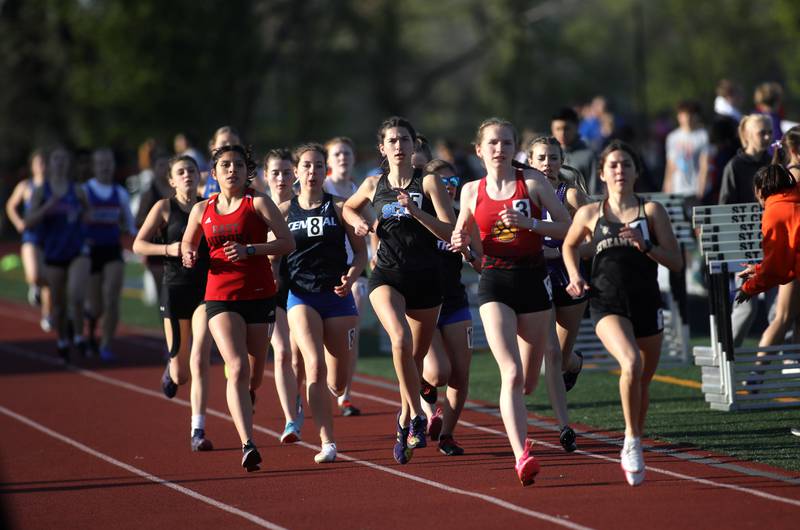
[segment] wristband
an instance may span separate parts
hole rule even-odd
[[[169,256],[168,251],[168,244],[165,244],[164,249],[164,256],[167,257]]]
[[[653,241],[647,240],[645,242],[645,247],[643,251],[644,254],[648,254],[653,250],[654,246],[652,242]]]

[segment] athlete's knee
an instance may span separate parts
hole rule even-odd
[[[638,351],[629,351],[619,359],[621,373],[622,377],[634,379],[637,379],[641,377],[643,368],[642,362]]]
[[[501,369],[501,377],[502,385],[508,387],[515,389],[523,389],[524,385],[524,375],[522,369],[514,364],[508,366]]]
[[[326,381],[327,375],[326,363],[313,360],[306,363],[305,368],[305,373],[308,384],[317,383]]]
[[[249,366],[246,361],[237,358],[226,362],[227,372],[227,376],[229,381],[249,383]]]

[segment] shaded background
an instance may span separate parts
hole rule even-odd
[[[643,145],[651,135],[656,118],[672,116],[675,102],[688,96],[702,101],[709,117],[717,81],[726,76],[744,88],[743,110],[751,109],[752,88],[760,81],[778,81],[784,86],[786,118],[797,119],[800,100],[800,3],[796,0],[556,0],[534,1],[510,0],[229,0],[221,2],[130,0],[0,0],[0,175],[8,187],[22,175],[30,149],[59,141],[75,147],[113,146],[122,174],[136,172],[136,147],[151,136],[171,149],[174,134],[185,131],[203,153],[211,133],[222,124],[234,125],[259,154],[272,147],[345,134],[356,140],[362,160],[374,155],[374,133],[383,116],[403,114],[431,138],[451,138],[467,146],[479,121],[490,115],[506,116],[521,128],[549,131],[549,117],[559,106],[585,103],[599,93],[606,97],[620,134]]]

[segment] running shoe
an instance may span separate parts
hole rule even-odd
[[[442,427],[443,419],[443,414],[441,408],[437,407],[435,412],[431,416],[428,420],[427,430],[429,436],[432,441],[438,441]]]
[[[333,442],[326,442],[322,444],[320,453],[316,454],[314,458],[314,461],[319,464],[326,463],[330,463],[334,462],[336,458],[337,452],[336,444]]]
[[[427,446],[426,437],[427,418],[423,415],[419,415],[412,419],[408,436],[408,440],[407,444],[409,448],[414,449],[419,448],[423,448]]]
[[[411,459],[413,455],[413,449],[409,447],[407,442],[409,435],[409,427],[400,427],[399,420],[400,413],[397,414],[397,423],[396,442],[393,449],[393,455],[396,462],[402,465],[407,464]]]
[[[242,467],[248,472],[258,471],[261,467],[259,465],[262,461],[260,454],[251,440],[248,441],[243,447]]]
[[[630,486],[637,486],[641,484],[644,480],[645,476],[645,470],[640,471],[642,472],[636,473],[630,473],[626,471],[624,472],[625,474],[626,480]]]
[[[568,426],[564,426],[561,430],[559,440],[561,444],[565,451],[570,453],[576,451],[577,447],[576,440],[576,435],[573,429]]]
[[[421,382],[420,394],[423,400],[432,405],[435,404],[438,398],[438,389],[428,383],[423,379]]]
[[[102,361],[107,362],[113,362],[117,360],[116,355],[107,347],[101,347],[99,353],[99,357]]]
[[[800,437],[800,428],[796,427],[792,427],[790,430],[790,432],[792,435]]]
[[[569,371],[563,372],[563,378],[565,386],[565,390],[568,392],[575,386],[577,379],[579,375],[582,370],[583,364],[583,356],[581,352],[576,350],[574,353],[577,355],[580,360],[578,370],[574,372]]]
[[[70,344],[67,342],[63,342],[63,344],[60,340],[57,344],[57,353],[67,365],[70,361]]]
[[[48,333],[52,331],[52,323],[49,317],[42,317],[40,320],[40,328],[41,328],[43,332]]]
[[[167,365],[162,375],[161,382],[161,387],[163,392],[166,397],[170,399],[174,398],[177,393],[178,385],[171,379],[169,363]]]
[[[205,439],[205,434],[203,429],[194,429],[191,438],[191,448],[193,452],[210,451],[214,448],[212,442],[206,438]]]
[[[286,425],[282,435],[281,434],[280,442],[286,444],[294,443],[301,440],[300,429],[296,422],[290,421],[286,423]]]
[[[640,438],[628,438],[626,437],[624,441],[622,450],[620,454],[620,463],[623,470],[627,473],[637,474],[645,470],[645,466]]]
[[[361,413],[360,409],[352,405],[352,403],[348,400],[344,400],[340,405],[341,414],[346,417],[353,416],[359,416]]]
[[[460,456],[464,454],[464,449],[458,445],[452,435],[442,435],[439,439],[438,450],[443,454],[447,456]]]
[[[533,441],[529,439],[526,439],[523,453],[520,457],[515,465],[515,470],[522,485],[527,486],[534,484],[536,476],[540,470],[540,466],[534,455],[532,453]]]

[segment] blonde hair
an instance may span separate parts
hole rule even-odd
[[[738,130],[739,138],[743,149],[747,149],[747,144],[745,131],[748,124],[753,121],[760,121],[765,124],[771,129],[773,125],[772,119],[769,115],[761,114],[750,114],[742,117],[739,123]]]

